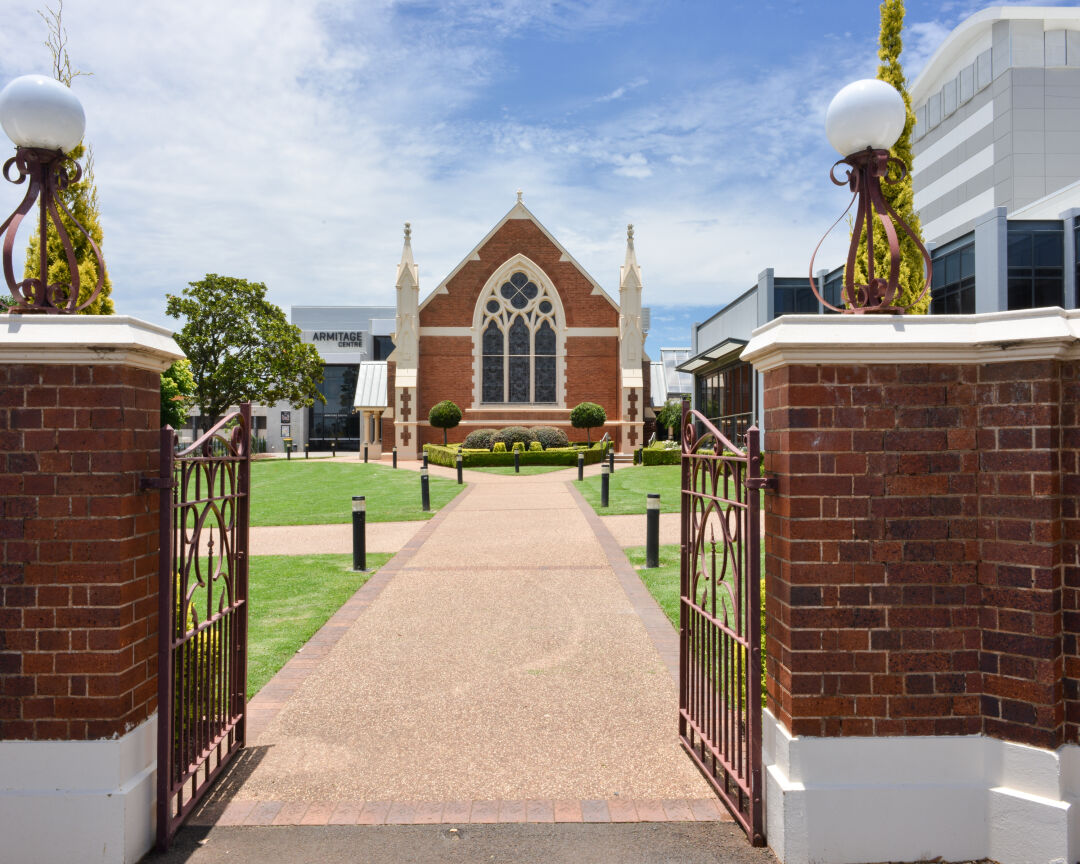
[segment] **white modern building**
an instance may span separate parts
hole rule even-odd
[[[1080,7],[991,7],[972,15],[947,36],[909,89],[916,122],[912,140],[914,201],[933,262],[931,314],[966,314],[1058,306],[1068,309],[1080,307],[1080,109]],[[678,368],[695,376],[694,405],[723,431],[739,434],[754,420],[761,426],[760,380],[739,357],[752,332],[782,314],[828,314],[814,296],[805,277],[779,277],[767,268],[748,291],[691,330],[692,356]],[[816,274],[819,292],[833,305],[840,305],[844,266]]]

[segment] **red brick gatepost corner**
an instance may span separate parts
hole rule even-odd
[[[140,491],[140,480],[159,470],[160,373],[182,355],[166,330],[127,317],[0,315],[0,654],[0,859],[15,861],[136,862],[152,844],[156,732],[158,495]]]
[[[1078,678],[1080,494],[1080,312],[1045,309],[972,316],[788,316],[757,330],[742,356],[764,375],[765,470],[777,478],[777,492],[766,497],[766,548],[768,705],[763,743],[768,840],[784,863],[914,860],[1076,861],[1080,852],[1080,768]]]

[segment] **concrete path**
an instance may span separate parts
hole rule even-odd
[[[628,565],[610,534],[560,472],[523,478],[477,473],[473,484],[430,521],[422,523],[404,549],[364,587],[252,702],[251,745],[242,766],[232,772],[194,822],[247,825],[534,821],[564,822],[715,821],[728,818],[677,742],[676,635]]]

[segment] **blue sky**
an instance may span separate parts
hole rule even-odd
[[[822,130],[825,107],[843,83],[876,72],[877,2],[641,2],[637,0],[370,0],[298,0],[143,2],[68,0],[64,12],[73,64],[94,75],[77,79],[73,88],[85,105],[117,312],[168,325],[164,296],[211,271],[266,282],[277,304],[391,304],[403,222],[411,220],[422,295],[431,290],[510,207],[521,187],[526,205],[614,297],[628,222],[633,222],[653,323],[646,349],[689,344],[689,328],[747,289],[766,266],[786,275],[802,274],[817,240],[847,204],[847,194],[828,182],[833,155]],[[49,67],[38,1],[5,0],[0,42],[0,81]],[[987,4],[909,2],[903,61],[910,81],[955,24]],[[846,238],[834,236],[818,256],[825,266],[840,260]],[[0,210],[11,212],[23,191],[0,181]]]

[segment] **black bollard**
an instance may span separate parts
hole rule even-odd
[[[305,459],[309,459],[309,447],[310,447],[309,443],[305,443],[304,448],[305,446]]]
[[[601,482],[601,506],[605,508],[609,506],[609,480],[610,476],[609,467],[606,463],[602,465]]]
[[[365,444],[363,450],[363,459],[364,463],[368,463],[369,459],[369,452],[368,445]]]
[[[332,458],[336,458],[336,447],[337,443],[336,440],[332,442],[331,443],[331,450]]]
[[[583,481],[584,457],[584,453],[580,452],[577,455],[577,459],[578,481]]]
[[[463,483],[463,458],[460,451],[456,456],[457,484],[462,485]]]
[[[396,445],[392,449],[392,466],[395,470],[398,466],[397,463],[398,459],[398,455]]]
[[[423,453],[423,463],[422,468],[427,469],[428,467],[428,454],[426,450]]]
[[[612,444],[608,450],[608,464],[610,473],[614,473],[615,470],[614,465],[614,448]]]
[[[423,467],[420,472],[421,480],[421,485],[422,507],[423,512],[430,512],[430,501],[429,484],[428,471],[427,467]]]
[[[287,443],[285,446],[286,451],[287,461],[291,461],[291,445]]]
[[[659,566],[658,554],[659,540],[660,495],[655,493],[647,493],[647,517],[646,568],[655,568]]]
[[[366,571],[366,509],[365,496],[352,496],[352,527],[353,571]]]
[[[520,451],[516,449],[514,451],[514,461],[515,473],[520,473]]]

